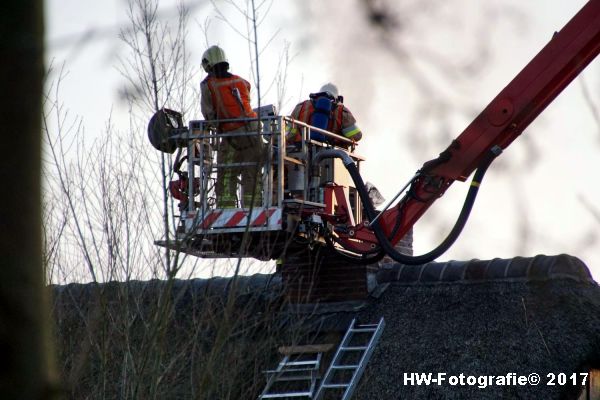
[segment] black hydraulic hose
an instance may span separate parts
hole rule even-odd
[[[339,257],[350,263],[361,265],[369,265],[380,261],[385,257],[386,253],[383,249],[379,248],[363,253],[358,256],[354,256],[338,251],[335,247],[334,242],[335,238],[332,236],[330,237],[326,231],[324,235],[327,246],[331,249],[336,252]],[[332,158],[336,157],[341,159],[345,165],[350,164],[354,164],[352,160],[346,152],[336,149],[327,149],[321,151],[316,154],[312,161],[313,165],[318,165],[321,160],[327,158]],[[400,226],[397,223],[393,230],[394,234]],[[352,252],[356,252],[354,249],[345,249]],[[361,178],[362,187],[364,188],[364,183]],[[369,199],[369,204],[371,204]]]
[[[391,258],[400,263],[410,265],[418,265],[430,262],[440,256],[455,242],[465,225],[471,211],[478,192],[479,186],[488,168],[496,157],[501,153],[501,149],[496,146],[490,152],[477,169],[473,178],[462,209],[456,222],[452,230],[440,245],[426,254],[415,256],[411,256],[403,254],[397,251],[390,242],[383,231],[377,220],[371,227],[381,247]],[[367,214],[368,220],[374,220],[377,214],[369,199],[367,190],[355,164],[347,157],[341,156],[338,154],[332,154],[333,156],[342,158],[344,164],[353,180]]]

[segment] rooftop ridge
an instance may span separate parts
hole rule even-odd
[[[409,284],[454,283],[504,282],[526,282],[545,281],[557,279],[570,279],[582,282],[594,282],[590,272],[584,262],[577,257],[565,254],[560,254],[555,256],[537,255],[533,257],[516,257],[508,259],[495,258],[490,260],[481,260],[477,259],[462,261],[433,262],[421,265],[412,266],[396,263],[382,264],[376,274],[378,283],[394,282]]]

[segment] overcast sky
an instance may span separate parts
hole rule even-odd
[[[363,166],[363,178],[376,184],[386,197],[391,198],[422,163],[436,156],[487,104],[569,19],[585,2],[581,0],[533,0],[525,2],[515,0],[422,2],[440,6],[409,18],[402,11],[416,8],[418,1],[397,2],[408,6],[395,11],[404,31],[400,42],[413,58],[433,90],[426,97],[418,88],[405,63],[379,47],[380,39],[370,28],[357,1],[334,2],[275,0],[259,33],[264,42],[275,36],[261,55],[260,64],[265,82],[275,77],[277,62],[287,43],[295,57],[289,67],[283,113],[289,113],[296,103],[327,81],[335,81],[365,134],[358,151],[368,159]],[[489,172],[464,233],[452,249],[440,260],[524,256],[566,253],[580,257],[592,270],[596,280],[600,279],[600,222],[589,209],[600,210],[600,191],[596,174],[600,169],[600,140],[599,127],[584,95],[587,89],[596,105],[600,102],[600,63],[597,59],[542,115],[505,153]],[[116,123],[127,121],[126,108],[118,94],[124,83],[115,68],[118,58],[126,55],[117,37],[118,28],[126,25],[125,1],[105,1],[47,0],[47,59],[55,65],[65,64],[69,74],[63,82],[62,98],[73,114],[82,115],[87,135],[91,137],[100,134],[111,111]],[[247,45],[229,25],[218,19],[210,2],[188,2],[192,8],[188,41],[191,58],[198,63],[207,41],[200,28],[209,20],[208,43],[217,43],[227,50],[233,72],[250,76]],[[467,185],[458,182],[415,229],[415,253],[422,254],[438,244],[459,211]],[[462,73],[449,80],[437,71],[431,53],[445,62],[451,60],[470,62],[485,60],[485,65],[470,76]],[[426,107],[429,102],[466,105],[439,117],[446,119],[444,124],[437,124],[435,111]],[[241,26],[236,10],[216,1],[221,10],[234,25]],[[264,94],[263,103],[277,102],[277,94],[272,90]],[[532,165],[527,161],[536,153],[540,158]],[[204,77],[198,72],[195,85]],[[198,106],[194,119],[201,119]]]

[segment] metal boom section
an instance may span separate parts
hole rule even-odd
[[[465,129],[438,158],[425,163],[414,180],[410,191],[400,201],[398,205],[384,212],[379,219],[380,224],[393,245],[398,242],[427,210],[448,188],[456,180],[464,181],[479,165],[490,150],[497,146],[503,149],[509,146],[527,127],[600,52],[600,0],[590,0],[560,31],[554,34],[550,41]],[[353,247],[368,250],[377,240],[368,225],[364,224],[353,228],[350,235],[341,234],[342,239],[351,238]]]

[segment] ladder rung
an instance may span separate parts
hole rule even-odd
[[[325,388],[346,388],[350,385],[346,384],[323,384],[322,387]]]
[[[315,365],[319,364],[319,361],[317,360],[307,360],[305,361],[289,361],[282,365],[285,367],[292,366],[298,366]]]
[[[372,333],[376,331],[376,328],[355,328],[351,330],[351,332],[356,333],[364,333],[369,332],[367,333]]]
[[[356,369],[360,366],[356,365],[335,365],[330,367],[333,369],[342,370],[347,370]]]
[[[265,394],[260,397],[262,399],[278,398],[297,397],[308,397],[313,395],[313,393],[309,392],[293,392],[291,393],[283,393]]]
[[[377,324],[361,324],[363,325],[359,325],[356,327],[361,328],[376,327],[379,325]]]
[[[369,347],[365,346],[343,346],[345,347],[340,347],[340,350],[345,351],[363,351],[367,349]]]
[[[305,381],[312,380],[313,378],[312,373],[311,375],[307,375],[287,376],[278,376],[276,382],[297,381]]]
[[[285,372],[306,371],[310,371],[317,370],[316,366],[307,366],[309,367],[291,368],[285,368],[285,367],[280,371]]]
[[[305,368],[285,369],[286,368],[279,370],[264,370],[263,373],[268,374],[287,374],[295,372],[315,371],[318,369],[314,368]]]

